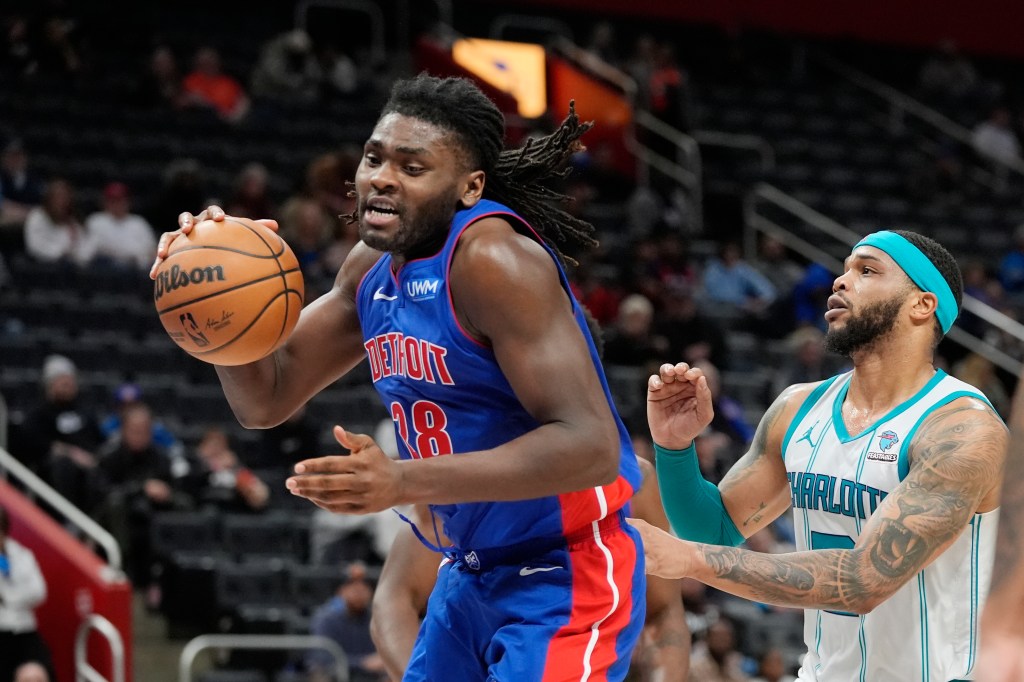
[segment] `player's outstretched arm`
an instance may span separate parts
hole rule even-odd
[[[749,451],[734,465],[717,487],[703,479],[692,440],[711,420],[711,397],[701,370],[680,363],[676,365],[664,365],[648,382],[648,419],[656,449],[658,480],[667,515],[677,535],[688,540],[734,546],[764,527],[784,512],[789,506],[789,487],[781,451],[786,428],[813,385],[796,385],[783,392],[768,409],[759,424]]]
[[[980,682],[1011,682],[1024,679],[1024,569],[1024,381],[1019,380],[1010,421],[1010,436],[1000,501],[1000,515],[991,588],[982,617],[980,647],[976,679]]]
[[[434,586],[441,556],[421,543],[410,528],[404,528],[397,536],[387,557],[373,599],[371,634],[377,650],[384,662],[387,671],[393,681],[402,679],[410,659],[418,632],[421,615],[425,609],[430,593]],[[429,513],[418,507],[415,521],[424,528],[429,522]]]
[[[649,573],[673,577],[687,574],[718,589],[757,601],[789,607],[830,609],[866,614],[891,595],[950,545],[968,524],[975,511],[994,498],[1002,470],[1007,437],[1005,427],[987,405],[973,398],[960,398],[928,418],[921,426],[909,450],[912,461],[907,478],[876,508],[853,550],[819,550],[786,554],[763,554],[746,550],[681,541],[636,521],[644,536]]]

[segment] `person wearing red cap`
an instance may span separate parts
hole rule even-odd
[[[94,262],[98,260],[132,268],[141,269],[149,265],[156,242],[154,232],[148,221],[139,215],[131,213],[130,194],[128,187],[120,182],[111,182],[104,188],[102,198],[103,210],[94,213],[87,218],[86,227],[89,237],[95,247]]]

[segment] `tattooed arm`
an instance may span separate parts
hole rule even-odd
[[[673,528],[679,536],[688,540],[734,546],[764,527],[785,511],[790,503],[790,491],[781,450],[786,428],[814,385],[798,385],[784,391],[767,410],[758,427],[750,449],[732,468],[717,487],[703,478],[696,455],[690,447],[694,438],[712,419],[711,397],[701,370],[681,363],[675,365],[663,365],[656,376],[651,377],[648,384],[648,420],[656,447],[658,478],[665,509]]]
[[[983,614],[977,679],[994,682],[1011,682],[1024,678],[1024,605],[1024,381],[1019,380],[1010,421],[1011,430],[1000,503],[1001,507],[991,588]]]
[[[790,607],[831,609],[860,613],[869,613],[948,547],[964,529],[975,512],[994,508],[1005,454],[1006,429],[987,405],[973,398],[959,398],[926,419],[910,447],[911,465],[907,478],[882,502],[867,522],[855,548],[848,550],[820,550],[771,555],[733,548],[682,542],[648,527],[643,529],[649,573],[671,577],[688,575],[726,592],[761,602]]]

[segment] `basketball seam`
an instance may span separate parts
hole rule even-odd
[[[177,310],[186,306],[218,296],[222,294],[237,290],[253,284],[264,282],[273,278],[279,277],[282,273],[274,273],[257,279],[251,280],[244,283],[230,287],[181,303],[162,309],[157,310],[159,316]],[[300,271],[298,267],[283,273],[285,275]]]
[[[258,259],[275,259],[279,256],[272,254],[263,256],[255,254],[232,247],[220,246],[195,245],[181,248],[168,255],[165,261],[171,260],[175,256],[179,254],[188,252],[192,250],[218,250],[236,253]]]
[[[281,281],[285,286],[285,291],[289,291],[288,286],[288,275],[285,271],[284,267],[281,263],[281,258],[285,253],[286,247],[285,240],[281,240],[281,253],[273,254],[273,247],[269,245],[260,233],[255,230],[251,226],[237,220],[232,220],[231,222],[241,225],[252,232],[259,241],[263,243],[273,256],[273,260],[278,266],[281,276]],[[281,338],[285,333],[285,329],[288,328],[288,316],[291,311],[291,301],[286,295],[285,300],[285,315],[281,320],[281,330],[278,334],[278,338],[273,340],[273,348],[281,342]],[[303,298],[302,294],[299,294],[299,301]]]
[[[286,245],[283,239],[281,239],[282,248],[280,253],[274,254],[274,249],[264,238],[261,234],[248,225],[236,221],[232,221],[247,228],[268,247],[279,268],[281,278],[286,292],[291,291],[288,286],[287,275],[280,261],[280,256],[284,254],[286,249]],[[290,310],[290,300],[287,296],[285,299],[285,309],[281,327],[272,347],[276,347],[287,328]],[[299,293],[300,301],[303,297]]]
[[[276,300],[282,296],[286,296],[286,307],[289,294],[294,294],[301,297],[301,293],[295,289],[287,288],[271,298],[246,327],[239,332],[231,339],[218,347],[200,351],[191,351],[191,355],[198,356],[208,354],[223,350],[244,336],[249,329],[259,320],[262,315]]]

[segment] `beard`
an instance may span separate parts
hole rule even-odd
[[[453,193],[445,191],[423,205],[416,211],[410,214],[403,203],[397,206],[399,221],[398,229],[390,236],[368,228],[362,222],[367,200],[361,197],[358,202],[357,214],[360,218],[359,223],[359,237],[366,245],[376,250],[406,255],[419,255],[438,243],[446,236],[456,209],[450,198]]]
[[[850,356],[857,351],[864,350],[892,333],[895,328],[904,295],[900,294],[888,300],[866,306],[859,312],[849,311],[846,325],[840,328],[830,327],[825,336],[825,348],[830,352],[845,356]]]

